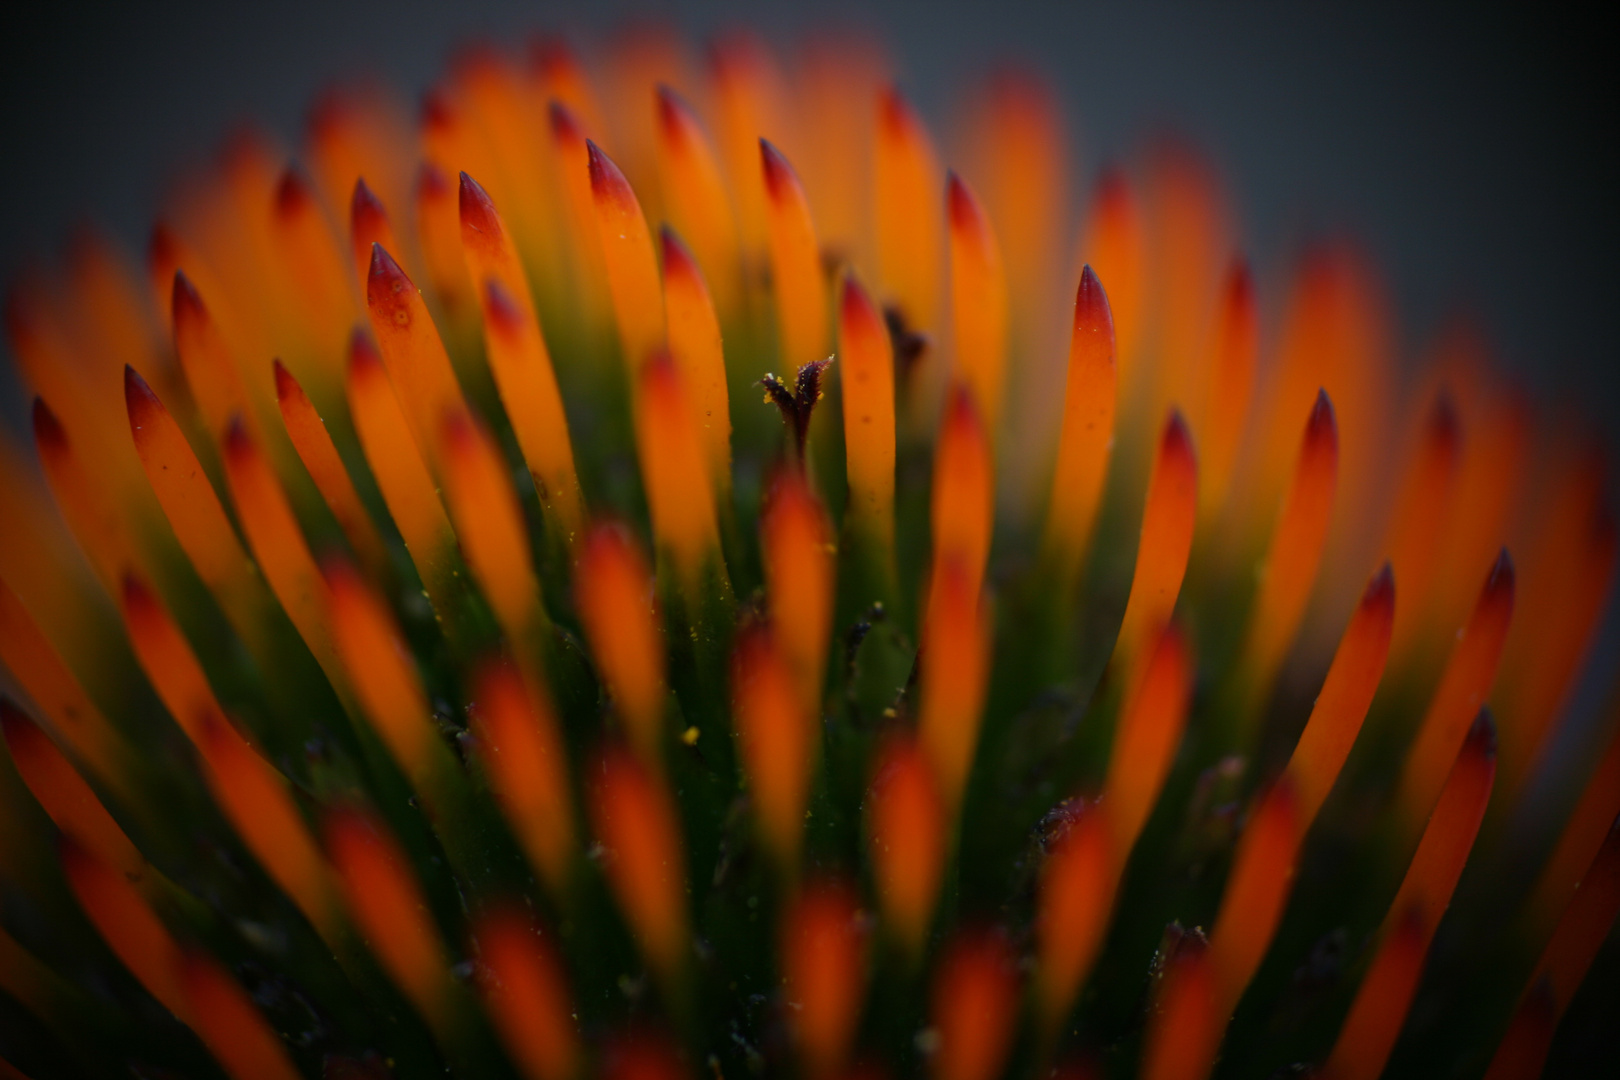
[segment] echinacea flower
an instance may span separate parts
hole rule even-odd
[[[5,309],[11,352],[33,397],[35,458],[0,442],[0,653],[6,765],[0,767],[0,971],[6,1075],[320,1077],[1009,1076],[1254,1077],[1301,1064],[1336,1080],[1402,1075],[1535,1076],[1620,907],[1620,735],[1593,765],[1546,755],[1605,610],[1617,552],[1602,449],[1494,373],[1477,338],[1457,330],[1415,374],[1394,366],[1375,274],[1346,241],[1310,249],[1285,289],[1274,342],[1211,172],[1191,150],[1166,143],[1098,180],[1077,245],[1061,229],[1069,196],[1056,104],[1033,77],[1003,73],[975,94],[953,172],[876,49],[853,37],[808,44],[791,70],[745,33],[718,38],[698,75],[675,38],[645,29],[618,37],[591,70],[555,38],[514,57],[490,46],[460,53],[411,126],[380,91],[336,90],[317,105],[297,161],[248,132],[178,190],[153,233],[144,285],[93,235],[78,240],[64,269],[21,273]],[[1548,774],[1581,793],[1554,836],[1531,852],[1515,832],[1530,781]]]

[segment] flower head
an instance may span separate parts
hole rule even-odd
[[[1288,283],[1259,279],[1236,253],[1220,188],[1195,152],[1168,144],[1101,174],[1076,246],[1061,233],[1072,191],[1057,102],[1035,77],[1001,74],[975,92],[951,172],[874,47],[854,37],[808,45],[790,71],[755,37],[727,35],[695,66],[675,38],[644,29],[616,38],[590,66],[559,41],[458,53],[409,132],[374,91],[323,97],[296,163],[244,134],[185,186],[154,231],[144,286],[100,240],[83,240],[64,274],[24,271],[6,301],[10,351],[33,398],[34,455],[0,442],[0,658],[5,670],[0,989],[30,1017],[19,1066],[100,1075],[370,1076],[937,1075],[1262,1075],[1304,1061],[1341,1080],[1396,1070],[1534,1075],[1620,904],[1620,739],[1588,779],[1547,755],[1605,608],[1618,550],[1602,451],[1532,405],[1462,336],[1415,374],[1395,365],[1375,273],[1347,243],[1309,250]],[[1585,786],[1554,841],[1530,853],[1508,840],[1533,778]]]

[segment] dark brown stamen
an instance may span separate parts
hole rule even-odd
[[[895,364],[897,385],[903,390],[909,386],[911,377],[930,347],[931,341],[928,336],[910,327],[904,314],[897,306],[891,305],[884,308],[884,320],[890,335]]]
[[[811,362],[801,366],[791,387],[773,374],[767,373],[759,383],[766,390],[765,402],[776,405],[792,432],[796,459],[802,463],[814,408],[822,396],[822,374],[834,360],[830,356],[825,359]]]

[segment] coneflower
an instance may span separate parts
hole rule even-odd
[[[1299,1066],[1338,1080],[1394,1075],[1535,1077],[1620,907],[1620,741],[1611,720],[1595,767],[1547,755],[1605,608],[1618,550],[1602,448],[1496,374],[1475,337],[1452,333],[1414,373],[1393,365],[1376,277],[1348,243],[1313,247],[1281,295],[1274,341],[1209,169],[1172,144],[1101,174],[1075,244],[1056,103],[1029,75],[997,75],[974,96],[951,171],[878,50],[852,37],[807,44],[790,69],[750,35],[723,36],[695,66],[674,37],[641,29],[615,38],[592,70],[561,40],[461,52],[411,125],[378,91],[339,90],[320,100],[297,162],[248,132],[179,189],[154,231],[144,283],[95,235],[76,240],[64,268],[23,271],[5,309],[11,353],[33,398],[34,457],[0,443],[0,658],[4,664],[0,935],[5,1075],[307,1077],[1032,1076],[1251,1077]],[[1525,828],[1529,782],[1549,776],[1574,794],[1561,827]]]

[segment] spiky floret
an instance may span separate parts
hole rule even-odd
[[[1398,1071],[1533,1076],[1620,906],[1616,734],[1590,777],[1545,755],[1604,609],[1617,555],[1601,453],[1554,416],[1540,427],[1467,336],[1453,336],[1401,395],[1372,274],[1347,245],[1311,250],[1286,297],[1278,347],[1261,363],[1258,283],[1230,243],[1220,192],[1195,154],[1164,146],[1098,180],[1073,271],[1064,269],[1065,157],[1054,101],[1028,76],[999,75],[975,98],[955,172],[866,42],[818,41],[790,74],[750,35],[720,38],[698,76],[675,39],[645,28],[614,39],[594,74],[554,38],[515,59],[488,47],[465,51],[425,99],[416,140],[375,93],[335,92],[314,110],[301,167],[244,134],[174,204],[154,233],[145,292],[99,239],[80,239],[61,274],[25,272],[6,306],[12,354],[31,392],[37,464],[0,443],[0,658],[5,668],[0,967],[5,1053],[41,1075],[419,1076],[932,1075],[1257,1075],[1302,1060],[1341,1080]],[[1545,851],[1507,844],[1527,778],[1549,773],[1587,789]]]

